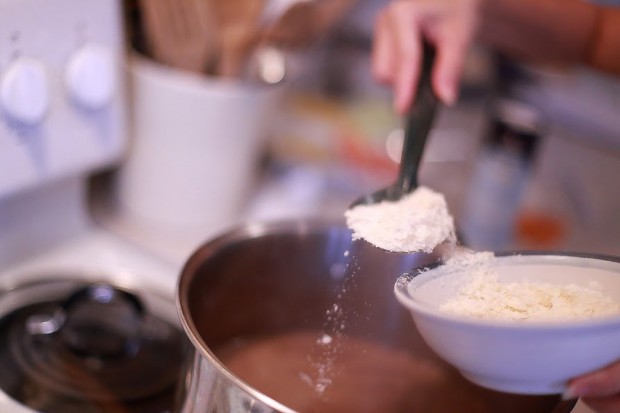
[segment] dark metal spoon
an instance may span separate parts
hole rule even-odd
[[[418,185],[418,170],[427,138],[435,117],[438,101],[432,89],[431,78],[431,70],[433,65],[435,53],[434,48],[425,41],[422,67],[415,98],[406,116],[405,121],[404,139],[398,178],[394,184],[368,195],[359,198],[352,203],[350,208],[363,204],[374,204],[385,200],[394,201],[415,190]]]

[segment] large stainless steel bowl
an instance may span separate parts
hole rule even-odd
[[[561,403],[558,396],[518,396],[487,390],[468,382],[455,370],[442,361],[424,344],[408,312],[396,300],[393,293],[394,282],[399,275],[435,261],[433,256],[422,254],[394,254],[381,251],[362,241],[352,241],[350,231],[341,223],[303,222],[285,222],[243,226],[202,245],[185,264],[178,286],[178,305],[183,325],[196,350],[182,389],[180,411],[184,413],[229,412],[417,412],[555,412],[569,412],[572,406],[570,402]]]

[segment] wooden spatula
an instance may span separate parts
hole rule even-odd
[[[215,49],[216,37],[214,31],[214,23],[210,17],[209,4],[203,0],[140,0],[141,7],[146,34],[153,57],[159,62],[177,68],[197,72],[204,71]],[[215,0],[222,3],[233,2],[230,0]]]
[[[218,53],[217,57],[216,74],[225,77],[234,77],[239,75],[248,55],[259,39],[258,32],[259,18],[264,6],[265,0],[208,0],[214,17],[217,22]]]

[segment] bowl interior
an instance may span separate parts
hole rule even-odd
[[[362,241],[352,241],[350,231],[341,224],[289,224],[264,225],[250,231],[246,228],[205,245],[192,256],[182,273],[179,288],[181,312],[196,346],[223,374],[241,379],[238,385],[255,389],[298,411],[311,412],[353,411],[367,413],[424,411],[429,413],[450,411],[503,412],[549,412],[558,407],[559,397],[527,397],[496,392],[476,386],[463,378],[458,371],[440,359],[426,344],[417,330],[409,312],[394,299],[394,283],[399,275],[435,261],[436,257],[423,254],[396,254],[383,252]],[[316,340],[326,335],[334,339],[331,348],[336,350],[323,359],[331,371],[338,371],[330,385],[319,398],[301,378],[311,376],[317,364],[307,366],[308,354],[317,350]],[[309,334],[317,334],[312,342],[302,340]],[[309,353],[296,354],[299,348]]]
[[[562,286],[573,284],[583,287],[592,287],[592,283],[596,283],[603,293],[615,301],[620,303],[620,263],[610,258],[599,258],[564,255],[542,255],[520,254],[519,255],[499,256],[495,258],[495,264],[493,268],[496,272],[500,283],[522,282],[541,283]],[[437,311],[440,306],[455,296],[463,285],[468,281],[470,274],[467,270],[444,266],[438,266],[414,276],[402,275],[397,282],[396,287],[397,296],[407,307],[428,311]]]

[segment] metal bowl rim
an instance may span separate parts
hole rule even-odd
[[[285,234],[306,234],[322,232],[331,228],[337,228],[343,230],[348,230],[343,220],[305,219],[287,220],[253,223],[243,223],[224,232],[199,246],[189,258],[182,269],[177,285],[176,301],[179,318],[182,326],[194,347],[204,359],[212,365],[232,383],[258,400],[281,413],[294,413],[298,412],[282,404],[251,386],[243,381],[230,371],[214,354],[200,336],[190,314],[187,296],[189,287],[199,266],[226,246],[233,245],[240,241],[255,239],[270,235]]]

